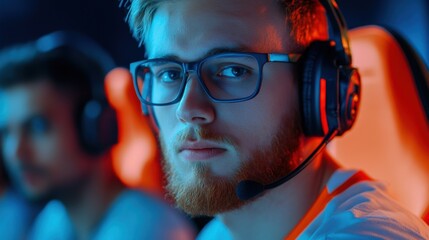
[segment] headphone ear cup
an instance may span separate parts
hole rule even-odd
[[[349,67],[345,67],[341,69],[340,82],[340,119],[339,117],[340,125],[340,130],[338,135],[340,135],[351,128],[356,120],[360,104],[361,87],[361,83],[360,76],[357,69]]]
[[[82,110],[81,115],[80,122],[81,120],[80,129],[81,141],[86,151],[91,154],[96,155],[100,154],[111,148],[115,144],[118,142],[118,129],[116,112],[109,106],[107,102],[101,102],[98,100],[91,100],[85,104]]]
[[[334,123],[328,117],[327,107],[333,104],[328,102],[331,98],[335,98],[336,94],[333,97],[330,88],[332,84],[328,84],[327,80],[330,79],[335,78],[337,74],[337,70],[334,64],[334,53],[329,41],[316,41],[311,43],[302,58],[300,63],[302,76],[301,87],[301,101],[304,133],[308,136],[325,136],[331,128]]]
[[[302,112],[304,123],[304,133],[308,136],[325,136],[328,132],[336,129],[338,131],[337,135],[341,135],[346,131],[351,128],[356,118],[360,102],[360,77],[357,69],[347,66],[337,66],[335,49],[329,41],[314,41],[308,48],[301,61],[302,80],[301,87],[301,98]]]

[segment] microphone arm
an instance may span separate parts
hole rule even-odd
[[[238,198],[244,201],[248,200],[257,196],[264,192],[266,190],[274,188],[286,182],[294,177],[298,174],[310,164],[317,154],[319,154],[322,149],[337,135],[338,131],[339,130],[335,129],[329,132],[323,139],[322,141],[308,157],[299,165],[292,171],[285,176],[274,182],[266,185],[250,180],[244,180],[239,183],[236,189],[236,194]]]

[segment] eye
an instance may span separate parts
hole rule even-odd
[[[244,75],[249,73],[249,70],[243,67],[239,66],[227,66],[229,67],[225,67],[218,72],[217,75],[217,76],[222,77],[226,77],[235,78],[244,76]]]
[[[35,136],[38,135],[42,135],[48,133],[51,127],[50,121],[45,117],[43,116],[33,116],[25,125],[25,127],[28,133]]]
[[[171,83],[180,82],[182,79],[182,71],[173,69],[166,69],[168,70],[164,70],[158,74],[158,80],[162,82],[163,83]]]

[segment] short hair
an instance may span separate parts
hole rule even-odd
[[[299,50],[305,49],[312,41],[319,40],[325,40],[328,36],[327,21],[325,13],[325,10],[318,0],[277,0],[279,6],[283,12],[285,17],[285,24],[289,25],[291,30],[290,35],[293,42]],[[144,44],[146,34],[156,12],[160,4],[170,0],[127,0],[125,6],[129,9],[127,17],[127,20],[134,36],[141,44]]]
[[[101,81],[101,83],[97,83],[102,89],[97,91],[102,91],[103,87],[102,80],[104,79],[105,71],[99,63],[86,54],[68,46],[61,46],[45,51],[40,49],[35,42],[12,46],[0,51],[0,89],[6,89],[23,84],[45,81],[51,84],[68,97],[73,99],[77,105],[82,105],[93,97],[94,91],[94,81]]]

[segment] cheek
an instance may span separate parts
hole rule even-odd
[[[39,157],[40,162],[45,164],[45,167],[50,168],[54,171],[59,168],[67,169],[68,167],[72,171],[73,166],[74,162],[80,161],[83,157],[84,150],[78,140],[77,134],[74,129],[70,128],[53,128],[51,132],[42,138],[38,139],[35,144],[35,151],[38,151]]]
[[[161,134],[164,139],[169,139],[174,132],[174,129],[178,122],[178,120],[175,113],[176,109],[174,108],[175,104],[171,106],[154,107],[151,118],[152,117],[154,119],[154,123],[157,124],[156,128],[157,126],[159,133],[160,134]]]
[[[264,149],[270,146],[272,135],[272,130],[275,126],[269,123],[267,119],[266,120],[266,115],[262,116],[263,115],[254,114],[252,121],[244,121],[240,124],[235,127],[236,131],[235,133],[239,139],[239,145],[240,149],[238,149],[241,160],[244,162],[252,158],[252,153],[256,150]],[[246,118],[250,117],[248,114]]]
[[[264,74],[264,84],[262,84],[259,96],[259,109],[264,112],[265,120],[272,125],[279,125],[284,117],[291,116],[296,114],[296,110],[299,106],[299,98],[297,81],[293,73],[295,71],[290,67],[286,66],[283,64],[272,64],[267,66],[264,70],[267,74]]]
[[[34,152],[38,167],[43,168],[45,172],[46,176],[49,181],[53,181],[57,182],[58,180],[63,178],[71,172],[75,170],[70,166],[70,162],[74,160],[73,155],[74,153],[67,151],[60,139],[52,137],[46,137],[41,139],[35,144],[35,148]]]
[[[237,142],[243,153],[244,148],[249,153],[256,148],[264,148],[270,145],[271,141],[283,123],[282,120],[289,112],[284,99],[276,100],[267,100],[266,96],[261,95],[260,98],[256,99],[237,105],[237,108],[233,107],[232,110],[226,113],[218,115],[218,119],[221,123],[221,128],[224,133],[231,136]]]
[[[252,100],[238,104],[236,108],[230,114],[224,117],[229,118],[228,122],[232,123],[231,132],[240,132],[240,140],[247,148],[253,146],[266,147],[270,144],[273,137],[277,135],[278,129],[285,124],[282,120],[286,119],[295,118],[296,110],[299,106],[298,92],[298,88],[290,69],[285,68],[281,69],[273,69],[265,68],[266,72],[277,72],[277,75],[265,75],[259,94]],[[282,66],[276,65],[269,68],[278,68]]]
[[[88,167],[93,159],[89,159],[85,153],[77,143],[58,140],[59,141],[51,141],[55,138],[47,140],[41,148],[39,153],[44,156],[40,158],[40,164],[48,173],[50,180],[58,184],[69,181],[76,178],[80,176],[84,173],[89,171]]]

